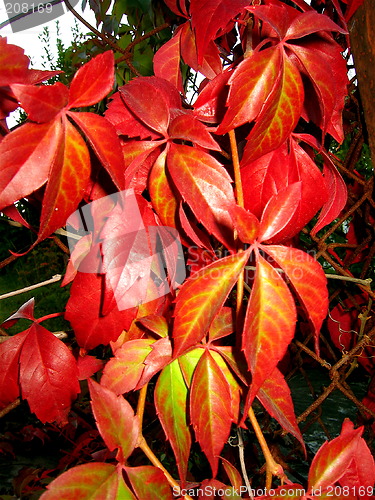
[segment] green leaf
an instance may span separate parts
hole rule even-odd
[[[156,384],[154,396],[157,413],[166,435],[171,445],[176,458],[181,481],[185,481],[191,444],[191,434],[188,426],[187,417],[187,404],[188,390],[179,365],[177,360],[175,360],[165,367],[161,373]]]

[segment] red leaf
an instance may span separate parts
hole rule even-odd
[[[126,459],[130,456],[137,444],[140,432],[139,421],[132,408],[122,395],[117,395],[110,390],[102,386],[89,378],[89,386],[91,398],[91,405],[98,429],[105,443],[110,451],[118,450],[116,458],[120,463],[124,463]]]
[[[69,101],[69,109],[90,106],[102,100],[113,90],[114,80],[114,56],[112,51],[108,51],[95,57],[81,67],[75,75],[70,86]]]
[[[262,51],[256,52],[239,64],[228,81],[230,88],[227,103],[228,109],[223,120],[218,128],[218,133],[222,134],[247,122],[251,122],[256,119],[275,86],[279,84],[280,74],[282,67],[282,52],[279,47],[271,47]]]
[[[77,130],[73,127],[66,117],[63,121],[64,129],[64,139],[59,145],[52,165],[49,174],[49,178],[43,200],[43,205],[40,220],[40,229],[38,235],[38,242],[44,239],[57,229],[65,225],[68,218],[77,207],[82,198],[89,179],[91,170],[89,153],[85,143]]]
[[[300,430],[298,426],[290,390],[281,372],[276,367],[271,375],[263,384],[258,392],[257,397],[270,415],[277,420],[284,430],[292,434],[300,442],[305,453],[306,454],[305,444]]]
[[[160,500],[173,500],[172,491],[170,486],[163,472],[159,468],[151,466],[141,466],[139,467],[124,467],[125,470],[131,485],[136,494],[138,499],[149,499],[154,498]]]
[[[285,39],[296,39],[321,31],[330,31],[339,32],[343,34],[347,34],[347,31],[341,28],[326,15],[320,14],[314,10],[302,13],[301,13],[291,22],[285,35]]]
[[[228,439],[233,418],[231,411],[229,386],[222,372],[208,350],[205,350],[194,372],[191,386],[190,405],[191,420],[197,439],[211,466],[213,477],[217,474],[219,455],[225,443]]]
[[[190,141],[204,148],[220,151],[221,149],[217,142],[213,139],[206,126],[201,123],[192,113],[184,113],[176,116],[171,122],[169,130],[170,139],[181,139]]]
[[[37,190],[47,181],[50,166],[55,156],[57,146],[61,139],[62,135],[62,128],[59,121],[55,121],[40,125],[28,123],[10,133],[4,137],[0,144],[0,209],[7,206]]]
[[[93,356],[87,355],[82,356],[78,356],[77,361],[78,377],[79,381],[88,379],[103,367],[104,361],[97,358]]]
[[[68,112],[67,114],[72,118],[84,133],[95,153],[103,165],[110,175],[117,188],[120,190],[124,189],[125,185],[124,171],[125,169],[121,145],[114,128],[105,118],[93,113],[78,113]]]
[[[148,181],[148,187],[152,205],[154,209],[159,217],[162,224],[168,227],[176,227],[176,214],[178,206],[177,201],[166,173],[166,160],[167,150],[164,150],[158,157],[151,169]]]
[[[201,340],[208,331],[212,322],[235,284],[247,261],[249,255],[247,251],[229,256],[214,262],[192,275],[182,286],[176,300],[174,327],[173,333],[174,345],[174,357],[178,356]]]
[[[186,22],[180,27],[181,31],[181,55],[185,63],[193,69],[194,71],[199,72],[207,78],[212,79],[222,72],[222,65],[219,53],[218,48],[212,40],[208,41],[202,61],[198,61],[197,53],[196,38],[192,30],[190,22]]]
[[[43,500],[78,500],[90,500],[94,498],[117,500],[137,500],[125,483],[123,478],[121,469],[117,468],[113,465],[105,463],[93,463],[79,465],[65,472],[50,483],[47,487],[48,491],[44,492],[40,498]]]
[[[31,85],[13,84],[11,88],[17,99],[20,103],[22,107],[28,115],[29,120],[40,123],[47,122],[55,118],[58,113],[65,107],[68,101],[69,92],[66,86],[59,82],[54,83],[56,84],[39,86]]]
[[[228,210],[230,206],[235,204],[234,196],[230,178],[227,172],[217,160],[202,151],[183,145],[171,144],[167,159],[168,170],[174,183],[184,199],[189,205],[197,218],[206,228],[212,234],[226,245],[232,246],[233,232],[233,224]]]
[[[209,42],[215,39],[219,30],[227,27],[228,20],[230,20],[242,12],[248,4],[248,0],[207,0],[203,3],[198,0],[191,0],[190,7],[192,26],[196,36],[197,44],[198,63],[201,65]]]
[[[145,360],[152,351],[152,345],[157,341],[146,339],[137,339],[126,342],[119,348],[115,352],[115,357],[108,361],[104,369],[101,384],[117,394],[123,394],[135,389],[138,385],[145,367]]]
[[[243,485],[243,481],[242,477],[240,473],[235,467],[232,463],[222,457],[221,456],[221,461],[225,471],[233,487],[238,491],[242,491],[241,488]]]
[[[35,322],[30,328],[22,346],[20,357],[20,382],[22,393],[22,397],[28,401],[30,408],[43,423],[56,421],[60,423],[65,423],[72,402],[80,390],[78,382],[78,372],[76,362],[68,347],[50,332]]]
[[[334,165],[327,161],[324,165],[324,177],[327,190],[330,194],[329,199],[324,205],[320,214],[317,222],[311,232],[312,236],[316,235],[318,231],[338,217],[345,205],[347,200],[347,189],[346,184]]]
[[[8,85],[17,82],[22,82],[27,74],[30,60],[24,53],[24,49],[12,44],[8,44],[6,38],[0,37],[0,86]]]
[[[122,95],[126,104],[133,113],[149,127],[159,133],[163,136],[167,136],[167,132],[170,118],[170,107],[181,108],[181,101],[177,89],[165,79],[154,77],[138,77],[119,89]]]
[[[248,137],[243,157],[241,161],[244,166],[259,157],[279,147],[287,138],[294,129],[301,115],[304,97],[304,92],[302,80],[298,70],[284,53],[281,75],[277,85],[268,99],[268,101],[258,116],[257,120]]]
[[[342,478],[348,470],[354,457],[356,454],[363,430],[363,427],[354,430],[352,424],[350,430],[344,422],[341,434],[336,438],[331,441],[326,441],[317,452],[311,464],[308,479],[309,488],[320,488],[324,489],[328,486],[334,484]]]
[[[234,323],[233,312],[231,308],[223,306],[218,313],[212,322],[209,331],[209,341],[212,342],[219,339],[229,335],[235,330]]]
[[[159,377],[156,385],[154,394],[156,411],[165,433],[170,443],[176,458],[181,481],[185,482],[191,443],[191,436],[187,420],[187,403],[188,391],[177,359],[164,368]]]
[[[359,496],[364,500],[373,498],[373,486],[375,482],[375,464],[373,456],[365,440],[361,437],[358,443],[357,449],[349,468],[339,482],[341,486],[349,488],[349,491],[353,492],[357,492],[357,497]],[[353,423],[346,419],[343,423],[341,434],[344,435],[346,434],[350,436],[354,428]]]
[[[24,342],[27,336],[27,330],[11,337],[0,344],[0,361],[1,365],[0,378],[0,407],[3,408],[20,396],[19,373],[19,363],[20,353]]]
[[[287,225],[277,235],[278,241],[284,241],[294,236],[305,226],[328,199],[328,194],[324,183],[324,179],[319,169],[310,157],[294,139],[289,140],[276,150],[261,157],[248,165],[241,170],[241,176],[243,184],[246,188],[244,195],[246,208],[260,219],[266,205],[272,197],[295,182],[301,181],[301,198],[294,214]]]
[[[213,123],[218,123],[222,121],[225,110],[225,104],[228,92],[228,85],[227,87],[228,80],[232,73],[228,71],[224,71],[219,74],[205,86],[198,96],[194,104],[194,113],[198,118],[204,122]]]
[[[278,233],[287,227],[295,213],[301,200],[301,182],[296,182],[282,189],[275,195],[271,197],[264,210],[260,223],[258,239],[259,241],[278,240],[277,235]]]
[[[102,296],[104,293],[104,276],[91,273],[86,273],[78,272],[71,287],[70,297],[66,307],[65,317],[71,324],[76,336],[78,344],[88,350],[92,349],[101,344],[107,345],[112,340],[116,340],[123,330],[129,328],[131,322],[136,314],[136,310],[131,310],[119,311],[116,306],[105,316],[101,315]]]
[[[142,373],[141,377],[135,389],[140,389],[144,385],[150,381],[153,376],[161,370],[171,361],[172,355],[172,351],[170,339],[166,337],[156,341],[155,343],[151,345],[151,351],[145,359],[144,362],[144,369]]]
[[[251,389],[247,400],[246,411],[263,384],[271,375],[276,366],[284,355],[288,346],[294,335],[296,319],[296,310],[293,298],[285,282],[274,268],[262,257],[258,255],[256,274],[246,314],[243,337],[243,350],[252,374],[252,380]]]
[[[319,352],[318,341],[322,323],[326,316],[328,311],[328,298],[327,279],[321,266],[313,257],[298,249],[289,247],[279,246],[264,246],[264,251],[270,255],[283,270],[295,289],[309,319],[314,327],[315,337],[315,347],[317,352]]]
[[[156,77],[167,79],[177,90],[183,94],[184,92],[180,67],[180,43],[181,31],[179,30],[172,38],[158,49],[154,56],[153,61],[154,72]]]

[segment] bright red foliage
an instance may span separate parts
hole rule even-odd
[[[75,467],[52,482],[41,498],[47,500],[58,498],[172,499],[187,482],[190,450],[194,437],[210,464],[212,476],[201,484],[226,486],[215,479],[221,462],[234,489],[241,485],[241,473],[220,455],[234,425],[246,426],[251,403],[257,398],[272,417],[306,449],[296,419],[289,387],[278,366],[294,336],[299,311],[310,321],[315,350],[319,354],[319,333],[328,308],[327,280],[318,261],[292,244],[294,238],[320,211],[313,234],[336,218],[346,203],[346,185],[322,146],[328,134],[340,143],[343,139],[342,112],[347,89],[347,67],[333,33],[347,34],[344,17],[339,10],[341,25],[299,0],[294,8],[279,0],[269,0],[262,4],[245,0],[164,1],[182,19],[171,39],[160,48],[153,59],[155,76],[138,76],[116,90],[113,51],[101,53],[78,69],[70,85],[37,85],[50,75],[32,74],[22,50],[0,38],[0,119],[13,109],[14,98],[28,115],[28,122],[5,135],[0,144],[0,209],[12,215],[16,201],[26,197],[40,201],[40,222],[36,244],[54,234],[84,202],[100,201],[117,190],[129,190],[139,207],[140,223],[126,213],[127,193],[116,206],[102,206],[97,218],[93,207],[93,224],[73,250],[64,283],[73,282],[65,313],[83,353],[99,346],[111,344],[113,356],[105,363],[90,355],[78,362],[65,344],[38,323],[30,301],[6,321],[29,319],[33,325],[0,344],[0,402],[3,407],[21,395],[41,421],[65,423],[72,402],[80,390],[79,381],[102,369],[100,383],[88,379],[93,411],[98,430],[117,465],[96,462]],[[307,490],[322,489],[322,496],[331,485],[370,489],[375,479],[375,464],[359,429],[346,419],[340,435],[320,448],[311,465]],[[135,411],[122,395],[144,389],[155,376],[154,405],[162,427],[175,455],[180,483],[175,482],[155,464],[130,467],[127,461],[137,447],[151,455],[142,435],[142,410]],[[206,77],[195,103],[189,106],[185,101],[180,60]],[[178,282],[179,249],[163,226],[177,230],[189,259],[190,277]],[[299,485],[288,484],[288,497],[278,487],[270,498],[300,498]],[[114,89],[104,117],[86,109],[105,99]],[[235,30],[242,56],[224,57],[225,52],[235,54],[230,41]],[[323,156],[323,170],[315,164],[312,147]],[[152,259],[161,246],[164,252],[162,264]],[[311,123],[314,136],[301,132],[305,123]],[[351,2],[345,14],[348,19],[359,2]],[[104,183],[96,172],[100,171],[108,176]],[[252,290],[243,299],[244,284]],[[94,261],[96,268],[83,268]]]

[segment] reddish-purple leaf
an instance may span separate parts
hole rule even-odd
[[[161,373],[156,384],[154,396],[155,400],[155,405],[158,416],[168,440],[169,440],[177,461],[181,482],[185,482],[191,443],[191,434],[188,426],[187,417],[188,410],[187,406],[188,390],[179,365],[177,360],[175,360],[165,367]]]
[[[124,329],[128,329],[136,314],[136,309],[121,311],[115,306],[108,314],[104,316],[101,311],[102,302],[104,291],[104,276],[91,273],[78,272],[71,287],[70,297],[66,307],[65,317],[71,324],[74,330],[77,341],[80,346],[88,350],[96,347],[101,344],[107,345],[111,341],[116,340]]]
[[[173,181],[184,200],[188,203],[199,221],[203,224],[210,233],[214,235],[224,244],[231,247],[233,238],[233,224],[228,210],[235,202],[231,180],[228,173],[216,159],[206,153],[195,148],[183,145],[171,144],[167,159],[167,167]]]
[[[259,255],[257,261],[255,278],[248,306],[244,325],[243,342],[243,350],[252,374],[252,383],[246,407],[246,411],[263,384],[271,375],[276,366],[284,355],[294,335],[296,319],[296,309],[293,298],[285,282],[276,270],[264,258]]]
[[[105,118],[93,113],[82,113],[68,112],[67,114],[71,117],[83,132],[87,138],[92,148],[107,171],[110,175],[114,183],[119,190],[124,189],[125,185],[124,169],[125,169],[121,145],[114,128]]]
[[[132,408],[122,395],[118,395],[89,378],[89,385],[92,409],[99,431],[105,443],[110,451],[118,450],[116,458],[119,462],[124,463],[126,459],[130,456],[137,444],[140,432],[139,421]]]
[[[115,352],[115,356],[108,361],[104,369],[101,384],[117,394],[123,394],[135,389],[139,382],[145,367],[144,361],[152,351],[152,345],[157,341],[145,339],[137,339],[126,342],[119,348]]]
[[[38,189],[47,181],[49,172],[50,166],[55,156],[57,147],[62,137],[62,127],[60,121],[56,120],[45,124],[35,124],[27,123],[13,131],[3,138],[0,145],[0,209],[12,204],[16,201],[30,194]]]
[[[65,423],[72,402],[80,390],[78,380],[78,371],[75,359],[68,347],[50,332],[35,322],[30,328],[22,346],[20,357],[20,381],[22,397],[28,401],[30,408],[43,423],[56,421],[60,423]]]
[[[113,90],[114,80],[114,56],[112,51],[108,51],[100,54],[92,59],[78,70],[74,77],[70,86],[69,99],[69,109],[74,108],[90,106],[102,100]]]
[[[233,418],[231,406],[231,396],[228,383],[221,370],[216,362],[211,355],[208,350],[205,350],[194,372],[191,386],[190,405],[191,420],[195,433],[197,439],[211,466],[213,477],[217,474],[219,455],[225,443],[228,439]]]
[[[284,430],[292,434],[300,442],[305,453],[306,454],[305,444],[300,430],[298,426],[290,390],[281,372],[276,367],[271,375],[263,384],[258,392],[257,397],[270,415],[277,420]]]
[[[218,128],[218,133],[222,134],[247,122],[251,122],[256,119],[272,91],[279,83],[282,66],[282,52],[278,46],[263,50],[259,52],[255,52],[238,65],[228,82],[230,87],[227,103],[228,108],[224,118]]]
[[[65,225],[68,218],[74,211],[83,197],[90,175],[91,170],[89,153],[86,144],[78,132],[65,117],[63,121],[64,129],[64,134],[63,139],[58,146],[54,160],[49,173],[49,177],[43,200],[42,212],[40,219],[40,227],[37,241],[43,240],[57,229]]]
[[[68,101],[69,92],[67,87],[59,82],[54,83],[56,84],[39,86],[31,85],[13,84],[11,88],[21,106],[28,115],[29,120],[40,123],[47,122],[55,118],[55,117],[66,105]]]
[[[201,340],[208,331],[212,322],[235,284],[249,257],[249,252],[242,252],[216,261],[192,275],[182,286],[176,300],[174,327],[173,333],[174,345],[174,356],[178,356]]]
[[[77,466],[65,472],[50,483],[47,487],[47,491],[42,494],[41,500],[92,500],[94,499],[99,500],[109,499],[114,500],[136,500],[136,498],[125,483],[122,474],[121,468],[105,463],[97,463],[93,462]]]
[[[341,479],[349,469],[352,461],[356,454],[363,430],[363,426],[355,430],[346,428],[344,423],[342,431],[340,435],[331,441],[326,441],[317,452],[310,467],[308,479],[309,488],[320,488],[325,489],[326,487],[335,483]]]
[[[159,468],[151,466],[142,466],[138,467],[124,467],[125,470],[131,485],[136,494],[138,499],[145,499],[143,500],[154,498],[160,500],[173,500],[172,491],[170,486],[163,472]]]
[[[287,227],[295,213],[301,200],[301,181],[292,184],[282,189],[275,195],[271,197],[264,210],[260,223],[258,239],[259,241],[278,240],[277,234]]]
[[[284,246],[273,246],[269,245],[262,248],[283,270],[295,289],[309,319],[314,327],[315,339],[315,348],[319,353],[318,343],[321,326],[328,312],[328,298],[327,279],[321,266],[313,257],[298,249]]]

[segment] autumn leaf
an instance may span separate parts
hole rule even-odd
[[[243,252],[216,261],[197,272],[183,284],[177,297],[176,302],[173,336],[174,344],[174,357],[178,356],[201,340],[208,331],[212,322],[235,284],[248,259],[248,252]]]
[[[168,440],[169,440],[176,458],[181,481],[184,482],[186,477],[191,444],[191,435],[187,420],[188,406],[188,390],[177,359],[164,368],[159,377],[156,385],[154,394],[156,411]]]
[[[252,381],[246,407],[250,404],[263,384],[271,375],[276,366],[283,356],[294,335],[296,319],[296,310],[293,298],[286,284],[280,275],[260,254],[257,258],[256,273],[245,318],[242,348],[252,374]]]
[[[116,468],[114,465],[101,462],[94,462],[76,466],[60,475],[47,486],[47,491],[42,494],[41,499],[44,500],[74,500],[89,500],[95,497],[100,498],[110,498],[114,500],[136,500],[136,498],[125,483],[120,469]]]
[[[219,455],[223,447],[229,436],[233,416],[231,412],[230,395],[229,385],[221,370],[207,349],[205,350],[194,372],[190,392],[190,408],[191,420],[197,440],[210,463],[212,472],[214,478],[217,474]]]
[[[116,458],[119,462],[124,463],[131,454],[137,444],[140,432],[138,417],[134,413],[130,405],[122,395],[117,395],[105,387],[90,379],[88,382],[90,391],[92,408],[96,423],[102,437],[107,446],[110,451],[118,450]]]

